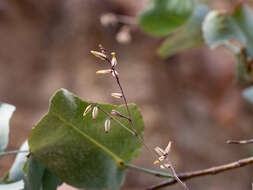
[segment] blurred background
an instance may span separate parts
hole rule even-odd
[[[241,89],[234,79],[234,70],[236,61],[230,53],[222,48],[211,51],[205,46],[175,55],[164,61],[156,55],[156,51],[162,40],[146,35],[137,27],[131,31],[131,42],[124,44],[118,42],[115,37],[119,31],[119,25],[106,27],[100,24],[101,15],[108,12],[132,16],[138,15],[148,4],[148,0],[72,0],[45,0],[41,1],[29,0],[0,0],[0,100],[15,105],[17,109],[11,121],[10,143],[7,150],[17,149],[24,141],[29,134],[32,128],[47,111],[49,99],[58,88],[66,88],[85,100],[116,104],[121,103],[111,97],[110,93],[118,90],[114,80],[108,76],[99,76],[95,74],[96,70],[106,68],[101,61],[90,55],[89,51],[98,49],[97,45],[101,43],[109,50],[115,51],[118,55],[120,78],[129,102],[134,102],[141,108],[145,123],[145,139],[147,144],[152,147],[158,146],[165,147],[170,139],[173,142],[170,158],[178,172],[197,170],[234,161],[252,155],[251,145],[229,145],[224,142],[229,139],[247,139],[253,137],[253,108],[241,97]],[[189,180],[187,184],[191,190],[226,190],[251,189],[253,169],[251,165],[243,168],[216,175]],[[161,181],[162,179],[133,171],[128,171],[125,183],[122,187],[123,190],[132,190],[143,189]],[[153,169],[160,169],[153,165],[153,159],[144,148],[141,156],[132,163],[136,165]],[[236,3],[235,1],[225,1],[213,0],[212,8],[232,10]],[[9,168],[15,156],[1,157],[0,168],[0,177]],[[163,189],[179,190],[183,188],[178,184]],[[60,190],[75,189],[63,185]]]

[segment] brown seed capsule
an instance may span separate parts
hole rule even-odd
[[[110,129],[110,119],[106,119],[105,124],[105,132],[108,133]]]
[[[84,117],[91,111],[92,107],[92,105],[88,105],[90,106],[87,106],[83,114]]]
[[[93,109],[92,114],[92,119],[95,120],[98,114],[98,109],[96,105]]]

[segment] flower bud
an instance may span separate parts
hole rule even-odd
[[[102,60],[106,60],[107,56],[103,53],[96,51],[90,51],[91,53],[92,54],[97,57],[101,59]]]
[[[111,53],[112,57],[111,62],[111,66],[114,67],[117,65],[117,61],[115,52],[113,52]]]
[[[87,106],[83,114],[84,117],[91,111],[92,107],[92,105],[88,105],[90,106]]]
[[[165,167],[169,169],[171,166],[170,164],[164,164]]]
[[[155,149],[154,149],[159,156],[164,156],[165,154],[164,150],[163,150],[159,147],[155,147]]]
[[[111,96],[115,98],[118,98],[119,99],[123,97],[124,96],[120,93],[111,93]]]
[[[95,73],[97,74],[107,74],[112,73],[112,69],[107,69],[105,70],[100,70]]]
[[[155,165],[159,164],[160,162],[157,160],[156,160],[152,163]]]
[[[118,117],[122,117],[122,113],[121,115],[118,111],[115,110],[113,110],[112,109],[111,114]]]
[[[170,140],[169,142],[166,148],[165,147],[165,152],[168,153],[170,152],[172,142]]]
[[[92,114],[92,119],[95,120],[98,114],[98,109],[96,105],[93,109]]]
[[[119,74],[115,69],[113,72],[112,70],[112,75],[113,77],[118,76],[119,76]]]
[[[105,132],[108,133],[110,129],[110,119],[106,119],[105,124]]]

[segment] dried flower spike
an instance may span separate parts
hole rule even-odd
[[[103,53],[96,51],[90,51],[91,53],[92,54],[97,57],[101,59],[102,60],[106,60],[107,56]]]
[[[105,124],[105,132],[108,133],[110,129],[110,119],[106,119]]]
[[[111,96],[115,98],[118,98],[119,99],[123,97],[124,96],[120,93],[111,93]]]
[[[95,120],[98,114],[98,109],[96,105],[93,109],[92,114],[92,119]]]
[[[112,52],[111,55],[112,57],[111,62],[111,66],[114,67],[118,64],[117,61],[116,57],[116,53],[114,52]]]
[[[105,70],[100,70],[95,73],[97,74],[107,74],[112,73],[112,69],[107,69]]]
[[[90,106],[87,106],[83,114],[84,117],[91,111],[92,107],[92,105],[88,105]]]

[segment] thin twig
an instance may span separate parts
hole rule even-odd
[[[186,190],[189,190],[185,183],[182,181],[181,180],[178,176],[172,164],[168,158],[168,156],[166,160],[167,160],[167,161],[170,166],[170,168],[174,178],[173,180],[177,181],[177,182],[183,186]]]
[[[121,163],[122,166],[127,168],[130,169],[138,171],[152,175],[159,177],[166,178],[172,178],[173,176],[165,172],[155,171],[157,170],[152,170],[145,168],[139,167],[131,164],[125,163]]]
[[[253,157],[249,157],[249,158],[242,159],[228,164],[217,166],[209,168],[203,170],[199,170],[191,172],[181,173],[177,175],[181,180],[185,181],[189,179],[204,176],[209,175],[213,175],[226,171],[233,169],[234,169],[248,165],[253,163]],[[173,178],[162,182],[156,185],[150,187],[145,190],[153,190],[172,185],[177,183],[177,180]]]
[[[2,156],[14,154],[21,153],[29,153],[29,150],[23,150],[25,151],[18,150],[14,150],[12,151],[4,152],[0,152],[0,158]]]
[[[241,141],[233,140],[227,140],[227,142],[225,143],[230,144],[248,144],[253,143],[253,139],[248,139],[250,140],[239,140]]]

